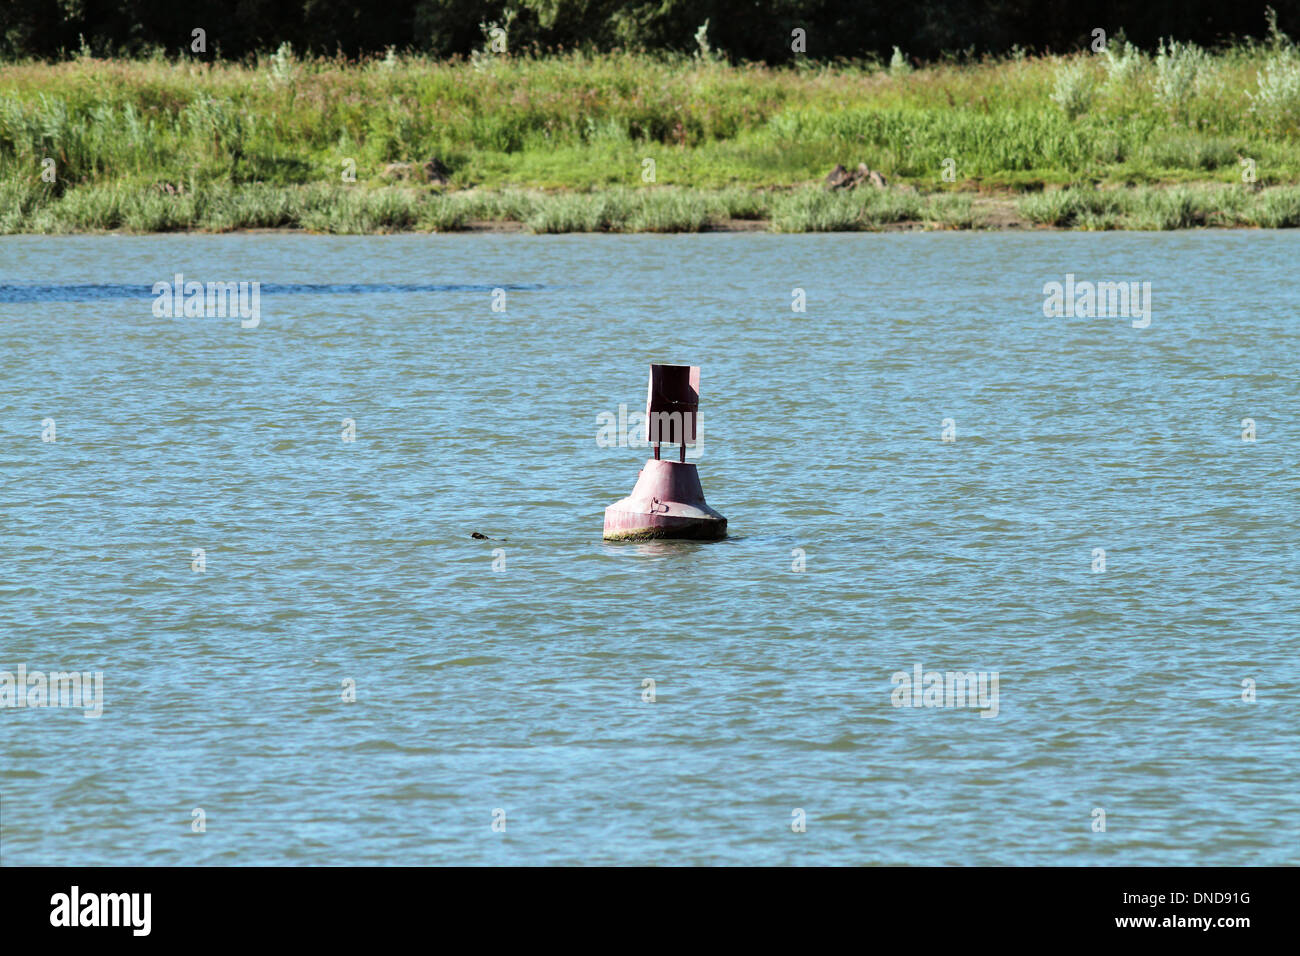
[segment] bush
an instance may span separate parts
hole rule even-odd
[[[1091,71],[1083,60],[1077,59],[1060,67],[1056,74],[1054,91],[1050,97],[1066,114],[1072,120],[1085,113],[1091,108],[1095,95],[1095,84]]]
[[[1251,110],[1275,130],[1293,132],[1300,128],[1300,57],[1290,50],[1271,58],[1257,74],[1257,91],[1246,93],[1252,102]]]
[[[1208,54],[1194,43],[1181,44],[1171,39],[1167,46],[1163,39],[1160,44],[1155,63],[1156,68],[1155,87],[1157,101],[1177,113],[1181,112],[1209,75],[1211,64]]]
[[[852,193],[832,193],[813,188],[794,192],[781,197],[774,203],[771,220],[772,231],[787,233],[854,231],[863,228],[862,210],[859,205],[852,203]]]
[[[1247,213],[1245,218],[1248,223],[1266,228],[1291,228],[1300,227],[1300,188],[1290,187],[1269,190],[1259,195],[1254,208]]]
[[[1187,188],[1161,189],[1144,189],[1131,197],[1131,210],[1127,218],[1129,228],[1154,231],[1181,229],[1204,224],[1206,216],[1206,205],[1204,197]]]
[[[1141,51],[1126,40],[1105,46],[1103,61],[1107,72],[1107,88],[1114,90],[1132,88],[1138,80],[1145,64],[1145,59]]]

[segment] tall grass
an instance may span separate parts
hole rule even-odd
[[[331,233],[461,229],[475,222],[513,223],[535,231],[702,231],[735,220],[764,220],[787,232],[884,228],[900,223],[978,228],[981,204],[948,196],[944,190],[1026,190],[1021,213],[1034,222],[1081,228],[1254,223],[1235,211],[1186,206],[1187,196],[1228,197],[1225,192],[1144,191],[1131,209],[1080,197],[1094,186],[1240,185],[1245,163],[1266,187],[1300,183],[1300,52],[1280,33],[1271,41],[1212,53],[1170,40],[1148,53],[1118,41],[1101,54],[941,63],[913,69],[901,52],[893,69],[867,63],[770,68],[726,65],[710,57],[661,57],[633,54],[490,57],[476,63],[388,55],[373,60],[298,59],[286,48],[253,64],[98,60],[0,65],[0,230],[302,228]],[[862,163],[915,190],[827,194],[812,189],[833,165]],[[386,164],[434,157],[452,170],[446,189],[388,183]],[[1257,221],[1289,222],[1289,207],[1272,188],[1242,201]],[[655,183],[641,180],[647,158],[655,161]],[[955,184],[940,178],[944,168],[956,168]]]
[[[908,190],[831,192],[815,187],[776,191],[617,187],[587,192],[471,191],[445,194],[403,186],[361,190],[340,186],[261,186],[214,184],[179,194],[112,184],[86,186],[55,197],[49,187],[10,182],[0,184],[0,234],[96,231],[157,232],[179,230],[223,231],[265,228],[288,228],[335,234],[366,234],[407,231],[451,232],[481,225],[508,225],[537,233],[594,232],[695,232],[734,227],[737,222],[756,221],[777,232],[871,231],[892,228],[975,229],[987,226],[990,201],[964,193],[922,194]],[[1300,226],[1300,186],[1280,186],[1256,192],[1240,186],[1206,185],[1125,189],[1051,189],[1021,197],[1014,206],[1026,224],[1079,229],[1168,229],[1222,226],[1284,228]]]
[[[1063,228],[1102,229],[1165,230],[1205,227],[1246,227],[1289,228],[1300,226],[1300,187],[1288,186],[1256,191],[1230,186],[1181,186],[1167,189],[1148,187],[1129,190],[1096,190],[1074,189],[1054,190],[1024,197],[1017,202],[1018,211],[1028,222]]]
[[[35,178],[45,158],[54,159],[63,188],[108,181],[305,184],[342,182],[345,160],[355,164],[358,181],[381,181],[385,164],[437,156],[452,169],[452,186],[584,188],[639,184],[643,159],[656,159],[661,184],[719,188],[733,184],[786,187],[821,177],[837,162],[867,165],[919,187],[938,183],[941,160],[954,157],[963,179],[1014,185],[1035,181],[1058,184],[1150,173],[1141,146],[1171,134],[1232,143],[1272,167],[1273,181],[1300,182],[1300,58],[1288,43],[1274,48],[1244,47],[1213,56],[1189,44],[1165,43],[1152,59],[1123,43],[1101,55],[1012,59],[889,71],[869,64],[778,69],[727,65],[705,59],[621,54],[494,58],[485,66],[397,56],[356,63],[275,55],[255,65],[155,60],[9,64],[0,66],[0,176]],[[1171,167],[1200,175],[1203,168]]]

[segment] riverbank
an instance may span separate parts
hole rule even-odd
[[[925,194],[908,190],[863,190],[832,192],[815,186],[788,190],[695,190],[670,187],[612,188],[583,193],[473,190],[447,193],[400,187],[349,189],[341,187],[206,186],[186,193],[86,186],[45,202],[28,194],[0,211],[0,233],[162,232],[296,229],[337,235],[404,232],[523,231],[532,233],[766,231],[784,233],[918,229],[1014,229],[1021,228],[1166,230],[1203,227],[1286,228],[1300,226],[1300,185],[1253,190],[1239,185],[1208,185],[1103,189],[1065,188],[1021,195],[993,195],[959,192]]]
[[[76,60],[0,65],[0,233],[288,228],[333,233],[519,228],[534,232],[675,232],[738,228],[796,232],[899,228],[1007,228],[1162,229],[1204,226],[1300,226],[1300,54],[1284,36],[1211,54],[1188,45],[1143,52],[1116,40],[1104,53],[934,64],[812,63],[777,69],[696,58],[636,55],[481,56],[448,62],[393,55],[363,61],[299,60],[286,48],[252,62]],[[834,166],[860,163],[882,174],[887,187],[826,190],[822,181]]]

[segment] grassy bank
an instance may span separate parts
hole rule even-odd
[[[144,233],[184,230],[305,229],[320,233],[452,232],[485,228],[513,228],[535,233],[683,233],[752,228],[788,233],[842,232],[904,228],[937,229],[995,229],[1010,226],[1051,226],[1062,229],[1186,229],[1198,226],[1293,228],[1300,225],[1300,186],[1277,186],[1257,191],[1229,185],[1050,190],[1011,198],[963,193],[919,193],[895,190],[830,193],[814,186],[794,190],[708,189],[612,187],[581,193],[545,193],[518,189],[438,191],[405,187],[359,190],[341,186],[210,185],[180,195],[113,185],[81,187],[57,198],[44,190],[10,184],[0,187],[0,233],[77,233],[110,230]]]
[[[1182,46],[1144,53],[1117,42],[1104,54],[885,67],[869,63],[779,69],[627,54],[496,57],[447,62],[393,56],[361,62],[295,59],[287,49],[253,63],[79,60],[0,65],[0,232],[294,227],[326,232],[460,229],[476,223],[510,223],[535,231],[693,231],[759,221],[778,232],[886,228],[902,223],[961,228],[1023,223],[1072,228],[1177,228],[1194,225],[1295,226],[1300,176],[1300,53],[1282,36],[1212,54]],[[817,186],[833,165],[860,162],[886,174],[890,190],[829,194]],[[388,163],[437,157],[451,171],[445,188],[393,183],[384,174]]]
[[[186,230],[223,231],[294,227],[320,233],[358,234],[409,231],[452,231],[498,227],[541,233],[586,232],[692,232],[756,227],[778,232],[854,231],[899,228],[967,229],[1046,226],[1059,228],[1164,230],[1203,226],[1284,228],[1300,226],[1300,186],[1280,186],[1254,192],[1232,184],[1100,190],[1070,187],[1006,199],[975,194],[892,191],[827,192],[815,186],[774,192],[735,187],[726,190],[612,187],[586,192],[549,193],[515,189],[449,192],[393,187],[361,190],[336,186],[209,185],[181,195],[109,185],[82,187],[55,199],[42,191],[9,184],[0,188],[0,234],[104,231],[159,232]]]

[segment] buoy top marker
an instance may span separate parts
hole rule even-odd
[[[659,460],[661,442],[681,445],[681,461],[685,462],[686,446],[696,444],[698,410],[700,389],[700,367],[662,364],[651,364],[647,402],[647,437],[654,447],[654,459]]]

